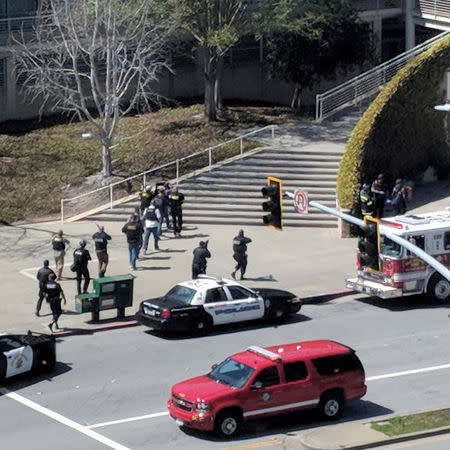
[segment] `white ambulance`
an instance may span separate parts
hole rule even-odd
[[[361,256],[358,251],[357,264],[357,277],[345,280],[347,288],[385,299],[425,293],[431,301],[438,303],[448,303],[450,296],[450,282],[421,259],[405,248],[380,234],[379,241],[379,271],[361,266]],[[381,219],[380,226],[416,245],[448,268],[450,268],[450,211],[442,211],[438,212],[404,215]]]

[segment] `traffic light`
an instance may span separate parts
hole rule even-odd
[[[261,190],[262,194],[265,198],[269,198],[269,200],[262,203],[262,210],[270,213],[267,215],[263,216],[263,222],[281,231],[283,227],[282,220],[282,181],[277,178],[269,176],[267,179],[267,186],[264,186]]]
[[[369,216],[365,216],[364,219],[365,225],[363,231],[364,235],[359,242],[358,247],[361,254],[360,258],[361,266],[377,271],[380,271],[379,260],[380,241],[379,228],[379,220]]]

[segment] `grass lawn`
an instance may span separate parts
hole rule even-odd
[[[371,424],[372,428],[385,434],[390,437],[409,433],[422,431],[446,426],[450,426],[450,408],[440,410],[416,414],[392,418],[391,420],[380,422],[374,422]]]
[[[39,121],[6,122],[1,124],[0,143],[0,220],[7,223],[18,221],[57,218],[60,207],[60,199],[71,197],[94,189],[100,185],[101,157],[101,146],[97,140],[82,140],[81,135],[94,129],[86,122],[59,123],[56,118]],[[204,120],[202,104],[188,107],[169,108],[146,114],[127,117],[121,121],[118,136],[123,137],[138,134],[132,139],[123,141],[112,152],[114,181],[152,168],[204,149],[229,139],[235,130],[284,123],[293,119],[287,108],[267,107],[227,107],[217,123],[209,123]],[[239,142],[214,154],[214,162],[239,153]],[[181,169],[183,173],[207,165],[207,157],[189,160]],[[159,173],[158,177],[171,178],[173,173]],[[246,142],[246,150],[257,144]]]

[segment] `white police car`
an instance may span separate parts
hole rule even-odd
[[[30,332],[24,335],[18,334],[8,334],[0,331],[0,383],[8,378],[27,372],[38,370],[50,370],[55,366],[56,360],[56,348],[54,336],[45,334]]]
[[[197,333],[206,334],[216,325],[262,319],[275,322],[279,322],[287,319],[289,315],[297,313],[301,307],[301,300],[292,293],[278,289],[262,288],[252,290],[233,280],[215,278],[203,276],[200,278],[180,283],[176,285],[164,296],[143,301],[136,315],[136,320],[142,324],[158,330],[167,331],[191,331]]]

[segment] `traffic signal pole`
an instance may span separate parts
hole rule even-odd
[[[417,256],[433,268],[449,281],[450,281],[450,270],[449,270],[437,260],[415,245],[399,236],[388,231],[388,227],[381,225],[379,227],[379,232],[386,237],[404,247]],[[352,216],[333,209],[314,201],[309,201],[309,205],[329,214],[340,218],[346,221],[354,224],[364,229],[365,225],[364,221]],[[290,197],[293,198],[293,194],[289,193],[285,193]]]

